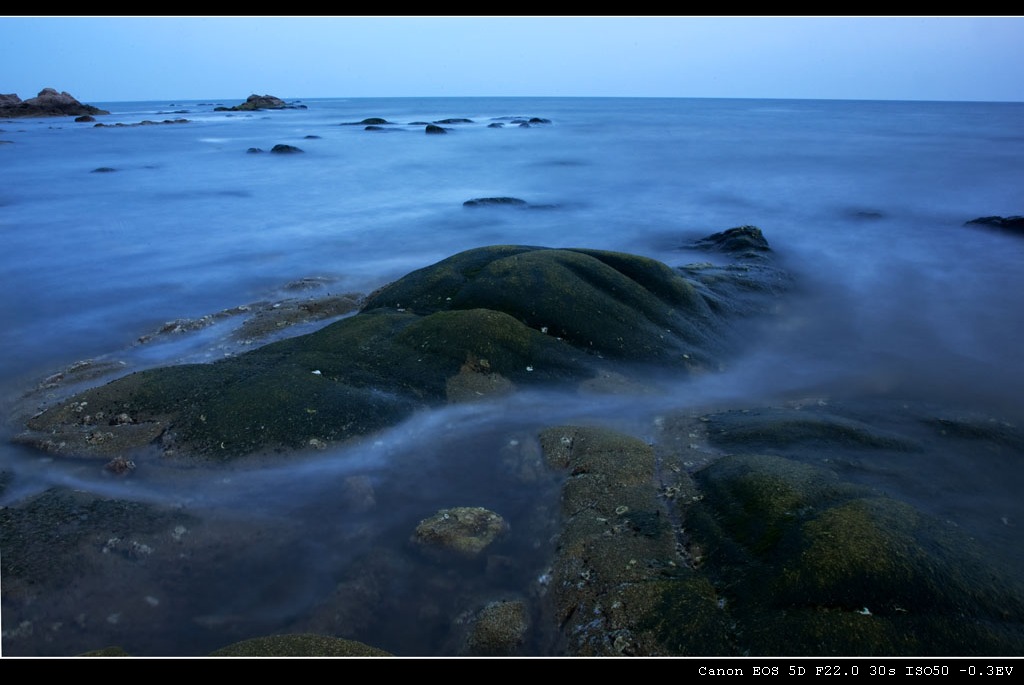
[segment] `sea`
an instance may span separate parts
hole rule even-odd
[[[116,558],[133,572],[86,573],[55,590],[4,596],[2,620],[4,655],[71,655],[116,644],[135,655],[199,655],[248,637],[286,632],[319,632],[359,640],[400,655],[458,655],[461,645],[453,629],[490,601],[542,595],[557,529],[558,483],[542,475],[527,483],[506,478],[509,453],[522,454],[541,426],[580,424],[608,426],[655,443],[659,422],[672,413],[765,406],[801,398],[927,403],[937,414],[979,416],[1015,431],[1024,425],[1024,234],[966,222],[980,217],[1024,215],[1024,103],[660,98],[285,98],[295,109],[217,112],[245,99],[89,103],[111,112],[85,124],[68,117],[0,120],[0,394],[5,418],[0,446],[0,507],[16,508],[52,488],[163,507],[189,517],[172,540],[135,535],[85,541],[83,553]],[[113,370],[66,389],[70,391],[152,366],[211,361],[245,350],[227,342],[237,316],[182,334],[147,337],[173,321],[194,320],[245,305],[297,297],[288,284],[316,283],[315,295],[364,294],[460,251],[493,244],[591,248],[640,254],[676,266],[710,259],[690,246],[703,236],[748,224],[760,228],[793,286],[719,370],[661,384],[655,392],[592,394],[527,391],[477,404],[431,408],[357,444],[318,450],[279,462],[196,468],[170,463],[116,475],[94,460],[54,457],[16,442],[26,415],[60,399],[61,389],[40,393],[46,379],[87,364]],[[1000,557],[1024,569],[1024,462],[987,449],[869,464],[848,475],[961,527]],[[410,549],[409,540],[419,521],[454,506],[481,506],[499,512],[509,524],[509,538],[487,564],[446,569]],[[558,655],[557,637],[539,634],[525,650],[538,655]],[[466,207],[468,199],[521,198],[528,207]],[[290,326],[277,336],[302,335],[336,318]],[[461,118],[443,135],[426,135],[424,123]],[[344,489],[362,488],[364,506],[340,505]],[[359,123],[373,116],[391,122],[374,131]],[[271,154],[277,144],[297,146],[302,153]]]

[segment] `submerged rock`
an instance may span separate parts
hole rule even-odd
[[[457,507],[442,510],[419,523],[412,537],[413,542],[429,550],[438,550],[451,552],[463,557],[475,558],[508,529],[508,525],[499,514],[480,507]]]
[[[427,124],[425,127],[425,134],[446,134],[447,130],[443,127],[432,124]]]
[[[140,372],[83,392],[27,421],[29,430],[19,440],[53,453],[104,456],[154,442],[165,453],[220,459],[270,450],[296,450],[351,439],[395,424],[421,407],[512,392],[519,387],[582,383],[613,370],[685,373],[715,368],[734,343],[730,327],[737,316],[752,313],[774,290],[779,273],[767,267],[712,267],[686,272],[644,257],[597,250],[498,246],[469,250],[412,273],[369,296],[358,314],[307,335],[288,339],[215,363],[165,367]]]
[[[765,253],[770,252],[770,248],[760,229],[753,226],[742,226],[711,235],[695,242],[692,247],[704,250],[712,250],[733,255],[739,258],[750,258],[761,259]]]
[[[388,125],[393,123],[383,118],[377,117],[370,117],[357,122],[343,122],[338,125],[347,126],[355,126],[359,125],[364,126],[375,126]]]
[[[512,197],[487,197],[483,198],[477,198],[465,201],[463,205],[467,207],[476,207],[493,205],[504,206],[526,206],[527,202],[521,199]]]
[[[301,153],[305,151],[297,147],[285,144],[276,144],[271,148],[271,153],[282,154],[288,154]]]
[[[465,644],[465,653],[475,656],[508,656],[516,654],[523,643],[529,626],[529,618],[526,604],[522,600],[494,601],[486,606],[475,616]]]
[[[93,128],[120,128],[158,125],[177,124],[192,123],[189,119],[179,118],[177,119],[166,119],[159,122],[148,120],[144,120],[136,123],[128,124],[120,122],[113,124],[96,123]]]
[[[464,202],[463,206],[472,208],[493,206],[498,207],[513,207],[523,209],[539,209],[543,210],[556,209],[558,205],[550,204],[532,204],[519,198],[503,196],[497,197],[489,197],[475,198]]]
[[[838,415],[823,409],[813,407],[796,409],[786,408],[764,408],[753,410],[738,410],[715,413],[706,417],[709,442],[727,449],[747,451],[784,451],[797,445],[809,448],[826,446],[831,449],[840,446],[849,449],[887,449],[904,452],[921,450],[920,445],[903,436],[885,432],[865,422]]]

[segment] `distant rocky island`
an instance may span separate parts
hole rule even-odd
[[[251,94],[244,103],[230,107],[218,106],[213,111],[253,111],[269,109],[306,109],[306,106],[301,104],[290,104],[275,96],[269,95],[261,95]]]
[[[36,97],[25,100],[21,100],[17,94],[0,94],[0,118],[48,117],[59,116],[103,115],[110,112],[80,102],[67,92],[58,92],[52,88],[44,88]]]

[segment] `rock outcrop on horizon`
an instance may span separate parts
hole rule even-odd
[[[306,105],[289,104],[276,96],[251,94],[244,103],[231,107],[218,106],[214,108],[214,111],[254,111],[272,109],[306,109]]]
[[[80,102],[67,92],[58,92],[52,88],[45,88],[35,97],[23,101],[15,94],[0,94],[0,118],[52,117],[59,116],[104,115],[110,112]]]

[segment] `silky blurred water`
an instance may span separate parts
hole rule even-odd
[[[617,249],[679,265],[709,258],[683,248],[693,238],[745,224],[758,225],[796,284],[772,319],[749,329],[742,353],[721,371],[640,397],[525,396],[469,408],[438,409],[342,452],[317,455],[303,468],[271,468],[233,475],[230,486],[170,467],[123,483],[100,476],[94,464],[56,462],[14,445],[0,446],[0,468],[13,474],[3,504],[56,483],[186,507],[258,512],[293,525],[324,516],[324,485],[352,472],[370,475],[387,506],[352,518],[360,533],[317,530],[295,549],[288,573],[313,596],[336,581],[345,560],[386,540],[402,540],[417,521],[440,507],[471,503],[525,513],[539,505],[499,484],[503,467],[491,456],[529,436],[538,424],[596,420],[653,440],[652,416],[710,405],[750,405],[783,395],[883,395],[1020,421],[1024,372],[1019,353],[1024,324],[1024,237],[963,224],[979,216],[1024,214],[1024,104],[990,103],[544,98],[304,99],[307,109],[223,114],[211,102],[91,103],[113,112],[96,119],[106,124],[185,118],[188,123],[100,129],[68,118],[0,120],[0,234],[2,238],[0,395],[10,406],[45,376],[90,357],[126,360],[128,369],[187,360],[211,360],[212,330],[175,343],[131,344],[169,321],[281,296],[283,285],[306,276],[330,278],[329,292],[365,292],[462,250],[494,243]],[[1017,495],[1024,487],[1021,465],[978,453],[945,470],[910,463],[885,483],[904,496],[928,485],[914,503],[972,522],[991,520],[1007,545],[1021,542],[1010,528],[1024,522]],[[521,197],[536,208],[464,208],[465,200],[496,196]],[[549,541],[540,534],[511,539],[511,556],[535,549],[539,561]],[[472,119],[439,136],[426,136],[420,123],[454,117]],[[342,124],[379,116],[397,124],[382,132]],[[145,643],[155,652],[190,643],[179,634]],[[445,649],[420,635],[403,644],[411,650]],[[303,155],[269,154],[275,143],[301,147]],[[515,116],[550,119],[527,128],[508,123]],[[516,571],[516,581],[544,570],[530,561]],[[6,440],[22,428],[11,420],[3,427]],[[323,552],[334,534],[345,551]],[[191,646],[216,647],[214,637]],[[277,616],[258,627],[275,630]]]

